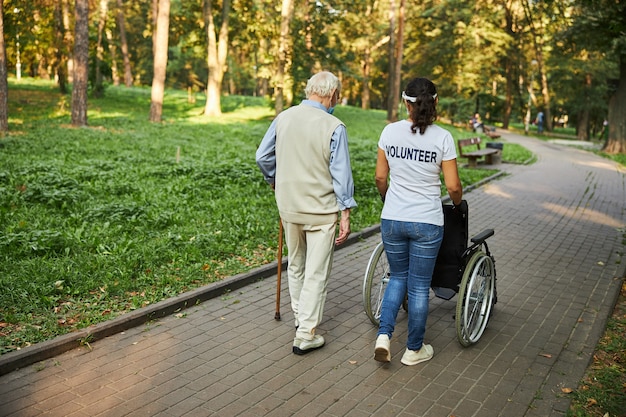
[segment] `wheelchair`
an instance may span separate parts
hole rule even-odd
[[[436,296],[445,300],[450,300],[457,294],[455,321],[457,338],[462,346],[467,347],[478,342],[485,330],[497,299],[495,260],[487,245],[487,239],[495,234],[493,229],[486,229],[471,238],[471,245],[468,246],[468,203],[463,199],[458,211],[454,211],[451,204],[443,204],[444,216],[444,236],[438,256],[430,287]],[[389,268],[382,241],[374,249],[369,259],[364,278],[362,293],[365,313],[373,324],[378,326],[384,293],[390,278]],[[407,310],[406,296],[402,307]]]

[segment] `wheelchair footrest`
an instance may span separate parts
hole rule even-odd
[[[435,295],[439,298],[441,298],[445,300],[449,300],[455,296],[457,292],[453,289],[441,287],[432,287],[432,289]]]

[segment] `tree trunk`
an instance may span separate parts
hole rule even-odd
[[[589,94],[589,89],[590,91],[592,81],[591,74],[587,73],[584,78],[583,93],[583,108],[579,111],[577,121],[577,138],[582,141],[586,141],[590,140],[589,129],[590,131],[589,121],[590,123]]]
[[[109,48],[109,52],[111,57],[111,70],[112,74],[111,74],[113,85],[119,86],[120,82],[119,72],[118,71],[117,50],[116,46],[114,42],[113,35],[110,29],[106,29],[105,32]]]
[[[3,3],[0,1],[0,133],[4,133],[8,132],[8,86],[7,79],[8,75],[7,71],[6,52],[4,37],[4,26]]]
[[[586,107],[578,113],[577,122],[577,139],[583,141],[589,141],[589,111]]]
[[[224,0],[222,4],[222,22],[219,33],[219,38],[216,42],[216,35],[211,0],[204,0],[204,18],[207,37],[208,51],[208,70],[207,93],[204,115],[209,116],[218,116],[222,114],[221,109],[221,90],[223,78],[226,66],[226,61],[228,49],[228,35],[229,17],[231,4],[230,0]]]
[[[620,77],[617,89],[611,97],[609,101],[608,118],[608,128],[609,130],[608,139],[603,151],[611,154],[626,153],[626,54],[620,54]]]
[[[100,13],[98,21],[97,42],[96,53],[95,82],[94,93],[95,97],[99,98],[103,96],[104,90],[102,72],[101,68],[104,56],[103,38],[108,10],[108,0],[100,0]]]
[[[268,43],[269,43],[267,39],[259,39],[259,45],[258,50],[254,52],[255,74],[256,95],[264,97],[269,95],[269,80],[266,75],[267,71],[263,68],[265,64],[264,60],[259,58],[262,57],[269,56],[268,51]]]
[[[552,127],[551,104],[548,81],[545,71],[544,59],[543,54],[545,33],[543,23],[543,19],[546,15],[543,3],[539,2],[534,6],[529,2],[522,2],[523,7],[532,41],[533,48],[535,52],[536,61],[540,79],[541,89],[541,94],[543,98],[544,116],[545,130],[552,131]]]
[[[539,68],[541,80],[541,91],[543,99],[544,117],[545,130],[551,132],[553,129],[552,117],[551,112],[551,101],[549,88],[548,84],[548,80],[543,63],[543,54],[540,54],[539,58]]]
[[[513,102],[513,97],[515,89],[515,82],[513,78],[514,77],[513,64],[512,60],[508,56],[505,59],[505,73],[506,77],[505,94],[505,100],[503,112],[503,129],[508,129],[512,112]]]
[[[397,73],[395,69],[396,61],[395,57],[396,49],[395,45],[396,41],[395,29],[396,23],[396,9],[395,0],[390,0],[389,19],[389,34],[390,38],[389,49],[389,73],[388,86],[387,109],[387,121],[390,122],[397,120],[397,113],[398,103],[396,99],[397,96],[393,93],[396,83],[395,77]]]
[[[280,36],[280,41],[278,55],[278,65],[276,77],[275,100],[275,113],[278,114],[283,111],[284,105],[284,96],[285,78],[287,63],[287,52],[289,48],[289,30],[293,12],[293,0],[282,0]]]
[[[153,36],[155,49],[154,60],[154,71],[151,94],[150,122],[160,122],[162,119],[162,111],[168,54],[169,28],[170,0],[159,0],[158,6],[156,32]]]
[[[514,66],[514,54],[519,49],[514,46],[517,41],[513,41],[508,50],[509,53],[503,58],[504,62],[506,82],[505,89],[505,100],[503,112],[503,129],[508,129],[512,112],[514,93],[516,89],[516,84]],[[513,18],[512,5],[510,1],[505,2],[505,22],[506,20],[505,32],[514,40],[520,37],[515,31],[513,25]]]
[[[363,54],[363,58],[361,62],[362,74],[362,81],[361,104],[361,108],[366,110],[370,108],[370,82],[371,60],[371,50],[369,46],[365,46],[365,50]]]
[[[390,121],[394,122],[398,120],[398,104],[400,101],[400,93],[402,77],[403,48],[404,26],[405,14],[404,16],[405,6],[405,0],[400,0],[400,3],[398,17],[398,29],[396,46],[395,51],[395,62],[394,67],[395,73],[393,77],[393,87],[390,93],[392,103],[396,103],[391,108],[392,112]]]
[[[156,51],[156,34],[158,17],[159,1],[161,0],[152,0],[151,5],[151,9],[150,13],[152,20],[153,37],[152,38],[152,50],[153,56],[155,55]]]
[[[63,24],[65,49],[68,53],[67,62],[67,80],[69,84],[73,84],[74,68],[74,60],[72,48],[71,46],[73,43],[71,26],[70,25],[70,19],[69,0],[60,0],[61,4],[62,12],[62,18]]]
[[[126,87],[130,87],[133,83],[133,79],[128,48],[125,26],[125,20],[123,7],[122,0],[117,0],[117,25],[119,30],[120,36],[120,45],[121,49],[124,68],[124,83]]]
[[[89,25],[89,0],[76,0],[75,11],[75,29],[74,54],[74,69],[72,99],[71,124],[74,126],[87,126],[87,95],[88,81]]]
[[[56,69],[57,79],[58,77],[59,90],[61,94],[67,94],[68,91],[67,86],[67,74],[66,70],[67,66],[67,55],[65,45],[65,29],[63,21],[63,7],[62,0],[56,0],[54,7],[55,41],[55,61],[54,66]]]

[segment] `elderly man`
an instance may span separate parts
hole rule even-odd
[[[256,153],[256,161],[266,180],[274,190],[278,209],[284,227],[289,259],[287,271],[292,310],[295,318],[296,333],[293,343],[293,353],[301,355],[322,347],[326,341],[316,331],[322,319],[327,290],[327,284],[332,266],[334,246],[344,243],[350,234],[350,209],[356,207],[346,128],[344,124],[332,114],[340,95],[341,83],[334,74],[325,71],[316,74],[309,79],[305,89],[306,99],[300,105],[289,108],[277,116],[268,129]],[[338,219],[339,223],[339,235],[335,237]]]

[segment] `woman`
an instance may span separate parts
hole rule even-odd
[[[430,80],[423,78],[413,78],[401,94],[410,118],[387,125],[382,132],[379,140],[375,178],[377,187],[384,204],[381,216],[381,233],[390,269],[390,279],[385,292],[381,309],[380,323],[375,349],[375,360],[388,363],[391,359],[390,344],[397,314],[406,294],[408,294],[408,333],[407,348],[400,362],[406,365],[413,365],[432,359],[433,347],[423,343],[428,312],[429,289],[437,256],[443,237],[443,211],[440,196],[440,173],[443,172],[444,181],[455,208],[462,202],[462,186],[458,175],[455,142],[450,132],[434,124],[437,117],[436,106],[438,102],[436,87]]]

